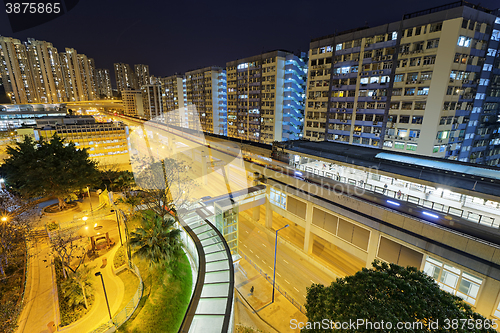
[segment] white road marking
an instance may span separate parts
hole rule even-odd
[[[261,258],[257,255],[255,256],[259,259]]]
[[[277,271],[276,273],[280,278],[281,276]]]
[[[244,243],[243,245],[247,248],[247,247]]]
[[[298,289],[294,287],[294,289],[298,292],[300,291]]]
[[[265,265],[265,261],[264,260],[260,260],[264,263]]]
[[[311,280],[310,280],[314,285],[315,282]]]
[[[288,262],[287,261],[283,259],[284,262],[288,264]]]
[[[303,295],[304,298],[307,298],[305,297],[307,296]]]
[[[285,278],[285,282],[289,284],[291,283],[289,282],[288,282]]]
[[[250,232],[246,231],[244,231],[248,234]]]
[[[269,269],[273,270],[273,268],[272,268],[269,266],[268,265]]]
[[[252,253],[254,252],[250,249],[248,250]]]
[[[266,247],[268,247],[266,245],[262,243],[263,246]]]

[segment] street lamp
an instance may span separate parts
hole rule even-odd
[[[92,216],[93,218],[93,211],[91,202],[91,198],[90,193],[89,186],[87,186],[87,190],[89,198],[90,207]]]
[[[96,278],[98,276],[100,276],[104,292],[106,302],[109,316],[111,321],[112,319],[112,318],[110,310],[109,304],[105,287],[103,279],[101,272],[96,272],[95,274]]]
[[[274,264],[273,277],[273,281],[272,298],[272,302],[270,303],[274,303],[275,284],[276,268],[277,247],[278,233],[281,230],[290,226],[288,224],[283,227],[277,230],[276,229],[275,247]]]
[[[111,212],[115,212],[118,228],[119,235],[120,241],[121,246],[123,246],[122,238],[121,234],[119,221],[118,212],[117,210],[111,210]]]

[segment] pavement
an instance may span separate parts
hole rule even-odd
[[[275,296],[274,303],[271,303],[272,299],[272,284],[245,259],[241,259],[235,273],[235,287],[237,291],[235,301],[235,322],[239,325],[250,327],[260,330],[267,333],[282,332],[299,332],[299,329],[292,329],[289,322],[295,318],[298,322],[306,322],[307,318],[304,314],[279,292],[275,289]],[[253,292],[250,291],[253,286]]]
[[[60,328],[59,308],[53,261],[50,249],[50,244],[44,227],[46,223],[54,222],[59,223],[73,220],[74,215],[85,210],[90,212],[90,204],[88,198],[85,198],[77,210],[53,215],[44,215],[35,227],[35,236],[29,245],[29,256],[28,269],[23,309],[19,317],[17,333],[51,333],[50,324],[54,322],[56,330],[67,332],[88,332],[109,321],[109,317],[100,278],[96,277],[93,281],[95,300],[91,310],[86,315],[76,322],[65,327]],[[121,303],[124,291],[123,281],[113,273],[113,257],[118,248],[118,232],[109,234],[116,244],[110,251],[86,264],[96,267],[93,272],[99,271],[102,273],[112,315],[116,314]],[[92,196],[92,207],[98,207],[98,197]],[[101,269],[103,256],[107,258],[107,265]],[[101,222],[116,223],[113,217],[109,217],[110,221],[105,220]],[[104,208],[98,212],[103,214],[108,208]]]

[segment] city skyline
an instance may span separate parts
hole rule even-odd
[[[51,42],[57,49],[73,48],[95,59],[97,67],[112,70],[114,63],[149,64],[151,74],[162,77],[214,65],[223,66],[226,62],[247,57],[251,55],[280,49],[294,52],[307,50],[311,39],[367,25],[371,27],[400,20],[401,15],[449,3],[451,1],[424,1],[416,3],[399,3],[394,1],[346,3],[341,10],[336,10],[335,4],[291,2],[285,4],[267,3],[253,8],[229,6],[226,2],[215,5],[170,4],[164,8],[158,3],[157,7],[144,5],[139,8],[130,1],[121,2],[119,8],[109,3],[102,4],[95,1],[80,2],[73,10],[58,19],[28,30],[13,34],[5,13],[0,13],[0,35],[15,38],[24,41],[30,38]],[[498,7],[496,0],[481,1],[481,6],[491,9]],[[193,43],[197,43],[199,48],[194,49],[203,50],[203,56],[192,50]],[[210,39],[203,33],[207,28],[214,33]],[[391,8],[390,13],[384,8]],[[166,17],[168,24],[163,24]]]

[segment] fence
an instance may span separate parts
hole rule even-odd
[[[488,226],[495,228],[499,228],[500,226],[499,222],[495,222],[495,219],[491,217],[460,209],[445,205],[425,199],[414,196],[403,194],[398,195],[398,193],[394,191],[390,190],[377,186],[373,189],[364,188],[370,191],[380,193],[385,195],[402,201],[406,201],[421,206],[437,211],[463,218],[473,222]]]
[[[282,288],[278,285],[280,284],[275,283],[275,289],[279,292],[287,299],[300,311],[304,314],[306,314],[305,308],[291,296]],[[262,270],[249,258],[240,250],[240,253],[244,255],[243,256],[261,275],[265,277],[268,282],[272,285],[273,281],[272,277],[268,275]]]
[[[337,175],[330,172],[320,170],[307,166],[299,166],[298,168],[303,171],[310,172],[344,183],[363,188],[369,191],[379,193],[399,200],[406,201],[438,211],[466,219],[473,222],[495,228],[500,228],[500,222],[495,222],[495,218],[479,214],[469,211],[448,206],[422,198],[401,193],[398,196],[398,192],[379,186],[368,184],[365,182],[360,183],[355,180]],[[416,191],[425,192],[425,186],[417,184],[410,183],[410,189]]]
[[[136,265],[129,261],[129,267],[137,276],[139,280],[139,285],[136,292],[132,298],[123,309],[119,312],[113,317],[112,321],[108,321],[107,323],[103,324],[96,329],[88,333],[96,333],[113,332],[127,321],[132,315],[136,309],[142,297],[143,289],[143,282],[138,268]]]

